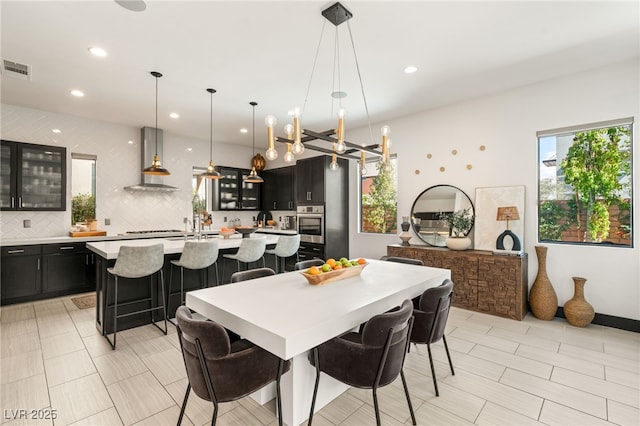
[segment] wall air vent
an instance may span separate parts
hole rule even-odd
[[[29,65],[22,64],[5,59],[3,59],[2,71],[5,75],[25,80],[31,80],[31,66]]]

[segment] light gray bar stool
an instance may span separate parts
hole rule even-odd
[[[217,259],[219,254],[219,244],[217,240],[207,240],[205,241],[186,241],[181,255],[179,259],[170,261],[171,265],[180,267],[180,305],[184,304],[184,269],[199,270],[203,272],[212,265],[215,265],[216,273],[216,285],[219,284]],[[168,294],[171,295],[172,285],[173,267],[171,267],[170,280]],[[175,319],[170,317],[169,321],[176,325]]]
[[[163,269],[164,259],[164,247],[162,243],[148,246],[121,246],[114,266],[106,270],[113,275],[115,284],[114,291],[113,342],[106,333],[105,337],[109,342],[114,351],[116,346],[117,322],[118,318],[146,312],[151,312],[152,323],[166,335],[167,331],[166,305],[165,294]],[[118,277],[125,278],[134,279],[150,277],[150,297],[142,300],[149,300],[150,308],[140,310],[119,315],[118,310],[119,305],[118,300]],[[154,306],[153,289],[154,285],[151,276],[159,272],[160,275],[162,306]],[[156,324],[154,313],[157,310],[162,310],[165,324],[164,330]],[[122,303],[120,305],[124,306],[141,301],[136,299],[135,301]]]
[[[279,236],[278,241],[274,249],[269,249],[265,250],[265,254],[271,254],[275,256],[276,265],[275,272],[277,273],[285,271],[284,259],[296,255],[296,262],[299,260],[298,255],[298,251],[300,244],[300,234],[296,235],[283,235]],[[279,267],[282,261],[282,270],[279,272]]]
[[[262,258],[263,267],[265,267],[264,254],[266,247],[266,237],[259,237],[253,238],[243,238],[240,246],[238,250],[235,254],[224,254],[223,257],[237,261],[237,271],[240,271],[240,262],[246,263],[248,268],[248,263],[257,261]],[[224,263],[223,261],[222,270],[223,280],[224,278]]]

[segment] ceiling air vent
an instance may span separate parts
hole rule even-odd
[[[31,80],[31,66],[3,59],[3,65],[2,70],[5,75],[25,80]]]

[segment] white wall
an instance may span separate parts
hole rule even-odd
[[[473,100],[382,123],[392,126],[392,152],[398,153],[398,217],[409,214],[414,198],[427,187],[438,184],[449,184],[459,187],[475,201],[475,188],[482,187],[524,185],[526,189],[524,250],[529,253],[529,286],[533,283],[538,268],[534,248],[537,243],[537,150],[536,131],[634,116],[634,198],[636,206],[640,200],[640,185],[638,181],[640,158],[638,123],[640,119],[640,61],[631,61],[529,86],[492,96]],[[572,276],[587,277],[585,296],[598,313],[640,320],[640,241],[638,229],[640,218],[637,207],[633,219],[636,226],[633,249],[623,248],[548,244],[548,274],[558,295],[559,304],[563,305],[573,294]],[[386,244],[401,242],[396,236],[367,235],[357,233],[357,197],[352,196],[350,206],[350,257],[359,256],[375,258],[386,254]],[[369,142],[368,129],[349,132],[348,139],[355,142]],[[356,194],[356,166],[352,164],[351,194]],[[480,144],[486,146],[485,152],[479,149]],[[375,135],[381,123],[374,126]],[[457,155],[450,154],[453,149],[458,151]],[[433,154],[431,159],[425,158],[428,153]],[[446,167],[444,172],[438,171],[441,166]],[[473,165],[471,170],[466,169],[467,164]],[[412,242],[419,242],[415,236]]]

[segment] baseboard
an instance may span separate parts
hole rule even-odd
[[[635,332],[640,334],[640,320],[636,320],[603,314],[596,313],[592,324],[600,325]],[[561,318],[567,318],[564,314],[563,307],[559,307],[557,311],[555,316]]]

